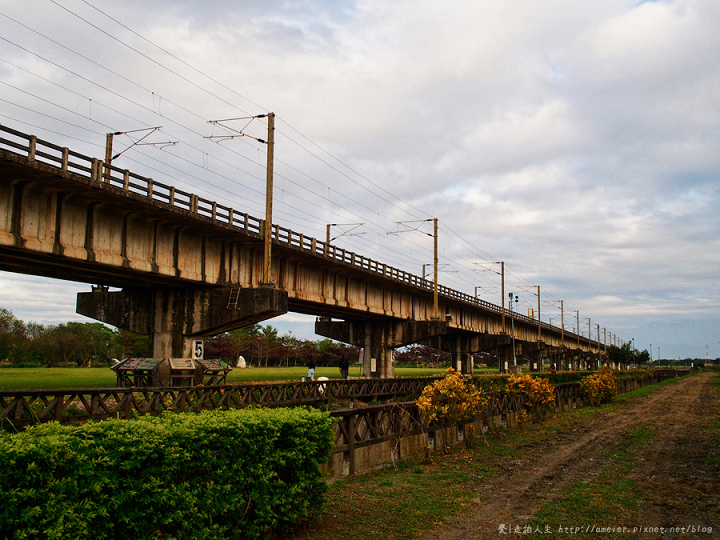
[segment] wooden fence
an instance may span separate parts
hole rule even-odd
[[[165,412],[199,412],[203,410],[240,408],[252,405],[271,406],[314,405],[340,403],[353,410],[352,403],[356,400],[376,402],[380,400],[412,398],[419,396],[425,386],[441,378],[437,376],[411,378],[331,380],[324,381],[204,386],[167,388],[119,388],[24,391],[0,391],[0,425],[11,431],[33,424],[54,421],[72,423],[109,418],[131,418],[137,415],[158,414]],[[618,377],[617,382],[619,392],[624,392],[639,386],[677,376],[677,372],[669,370],[639,377]],[[562,404],[576,404],[580,399],[578,382],[555,385],[556,402]],[[381,425],[383,421],[374,419],[374,425]],[[363,441],[366,433],[360,436]]]
[[[203,410],[240,408],[252,405],[273,406],[313,405],[346,402],[348,407],[353,400],[373,401],[414,397],[419,395],[425,386],[442,377],[419,377],[413,378],[331,380],[324,381],[161,388],[120,388],[52,390],[32,391],[0,391],[0,425],[11,431],[33,424],[54,421],[72,423],[109,418],[131,418],[137,415],[159,414],[165,411],[176,412],[199,412]]]
[[[199,412],[203,410],[240,408],[252,405],[277,406],[342,404],[348,407],[329,413],[334,420],[335,442],[330,462],[326,466],[327,472],[334,477],[358,473],[393,462],[433,446],[439,427],[425,423],[414,401],[396,401],[419,396],[425,386],[443,377],[422,377],[418,378],[337,380],[284,383],[228,385],[173,388],[127,388],[0,392],[0,425],[7,430],[15,431],[32,424],[53,421],[75,423],[104,418],[131,418],[138,415],[172,412]],[[490,398],[487,417],[476,422],[480,430],[492,427],[511,425],[523,406],[522,397],[501,391],[487,393]],[[618,394],[687,373],[667,370],[641,375],[616,378]],[[556,410],[568,410],[583,405],[578,382],[555,385]],[[442,444],[453,444],[464,437],[463,426],[453,426],[447,431],[453,439]],[[354,407],[355,400],[374,401],[392,399],[390,403]]]

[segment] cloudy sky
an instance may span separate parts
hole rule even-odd
[[[663,357],[720,355],[720,219],[717,212],[720,187],[720,3],[709,0],[584,2],[579,0],[442,2],[417,0],[213,1],[0,0],[0,123],[92,156],[103,158],[106,132],[131,132],[115,137],[116,165],[261,216],[264,211],[265,146],[248,137],[221,139],[216,136],[240,132],[264,138],[265,120],[210,121],[277,113],[275,223],[322,239],[330,222],[335,244],[419,275],[432,260],[431,218],[439,218],[440,283],[500,304],[499,260],[506,263],[506,289],[518,293],[522,313],[537,305],[536,287],[540,285],[542,318],[559,325],[562,299],[567,329],[572,330],[579,311],[581,331],[600,329]],[[89,286],[0,273],[0,304],[22,319],[48,324],[83,319],[74,314],[75,293]],[[269,323],[302,337],[312,337],[309,318],[291,314]],[[131,145],[158,126],[139,146]]]

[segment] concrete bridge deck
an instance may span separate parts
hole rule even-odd
[[[288,311],[317,315],[316,333],[366,348],[366,372],[377,377],[392,376],[392,348],[413,343],[426,343],[451,353],[463,372],[472,372],[472,352],[487,351],[512,359],[509,310],[446,287],[438,286],[439,317],[434,319],[434,282],[275,224],[272,228],[271,284],[263,283],[264,220],[78,153],[0,125],[0,270],[94,283],[93,292],[78,294],[77,312],[127,330],[151,335],[154,357],[189,357],[192,339],[266,320]],[[580,366],[599,361],[603,344],[514,312],[513,319],[516,353],[564,359]]]

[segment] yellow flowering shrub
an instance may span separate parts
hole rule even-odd
[[[449,368],[444,378],[425,387],[420,397],[416,400],[416,404],[428,423],[436,423],[443,427],[470,422],[483,412],[488,403],[488,399],[473,383],[471,379],[464,377],[458,372]]]
[[[582,397],[588,399],[592,405],[597,405],[611,401],[612,397],[617,396],[617,390],[615,378],[615,374],[608,367],[604,367],[599,371],[580,380],[580,392]]]
[[[518,375],[511,375],[508,379],[506,387],[506,391],[511,394],[516,394],[521,396],[523,401],[523,409],[520,414],[518,419],[521,423],[529,417],[535,422],[541,421],[549,413],[554,412],[555,404],[555,392],[554,388],[547,379],[534,377],[522,373]]]

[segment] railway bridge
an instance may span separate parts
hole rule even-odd
[[[516,355],[530,356],[537,367],[541,358],[550,358],[576,369],[597,367],[604,353],[602,343],[525,316],[353,252],[249,215],[240,209],[228,207],[5,126],[0,126],[0,270],[92,283],[92,292],[78,292],[76,312],[132,332],[150,335],[153,357],[190,358],[192,340],[273,318],[289,311],[317,316],[315,333],[364,348],[364,373],[370,377],[393,377],[392,349],[414,343],[428,344],[452,354],[454,365],[466,373],[472,373],[472,354],[483,350],[500,356],[502,372]],[[268,262],[265,247],[269,238],[272,256]]]

